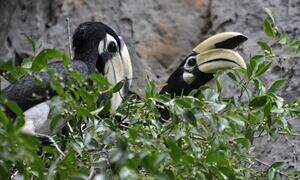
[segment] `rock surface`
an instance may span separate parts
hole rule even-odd
[[[25,33],[38,41],[38,49],[45,48],[57,48],[63,50],[67,50],[66,18],[70,16],[72,32],[83,21],[102,21],[109,25],[122,35],[127,43],[133,60],[135,81],[133,91],[140,93],[144,86],[144,80],[147,75],[156,80],[165,81],[168,75],[191,50],[198,43],[209,36],[219,32],[228,31],[238,31],[248,35],[249,41],[240,49],[245,58],[259,51],[256,40],[269,40],[264,34],[261,27],[261,21],[265,16],[263,8],[267,7],[274,11],[279,28],[286,30],[292,38],[300,38],[300,0],[255,0],[251,1],[247,0],[236,1],[228,0],[184,0],[180,1],[168,0],[161,1],[157,0],[150,1],[146,0],[91,0],[87,1],[81,0],[51,0],[47,1],[33,0],[0,0],[0,60],[14,59],[17,54],[33,54],[31,47],[21,34]],[[281,62],[276,63],[266,78],[266,83],[281,76],[290,79],[282,92],[284,97],[288,99],[294,99],[300,96],[300,72],[299,59],[288,57]],[[300,152],[289,153],[290,148],[284,140],[274,143],[268,150],[264,148],[266,143],[264,138],[258,143],[256,152],[262,154],[261,159],[270,162],[274,160],[284,160],[295,163],[293,165],[299,168],[299,161],[294,162],[295,157],[300,159]],[[231,90],[233,85],[226,81],[226,85],[225,94],[233,95],[237,93]],[[293,142],[296,150],[300,148],[300,141],[295,138]],[[300,126],[299,122],[294,125]],[[229,88],[231,92],[226,92]]]

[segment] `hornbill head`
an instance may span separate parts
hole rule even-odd
[[[237,52],[233,51],[234,49],[247,40],[247,37],[240,33],[234,32],[225,32],[213,36],[207,39],[194,48],[191,54],[189,54],[186,58],[169,78],[166,85],[161,89],[160,93],[169,93],[173,97],[177,95],[188,95],[192,90],[197,89],[201,86],[205,84],[213,78],[213,73],[219,70],[231,69],[237,67],[246,68],[246,65],[243,59]]]
[[[122,38],[122,37],[117,35],[111,28],[104,24],[100,22],[86,22],[79,25],[73,36],[73,46],[75,54],[74,60],[80,60],[86,62],[91,73],[96,72],[101,73],[106,76],[110,84],[114,85],[121,81],[124,81],[124,85],[120,91],[114,94],[111,100],[111,112],[114,112],[121,103],[123,97],[127,95],[132,79],[132,66],[131,61],[127,47]],[[102,99],[105,95],[100,99],[105,100],[108,98]]]

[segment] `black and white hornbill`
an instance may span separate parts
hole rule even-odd
[[[101,73],[106,76],[110,84],[114,85],[120,81],[124,81],[124,84],[121,90],[113,95],[111,99],[111,112],[115,112],[115,111],[122,101],[122,97],[126,96],[131,85],[132,75],[132,68],[131,61],[127,47],[122,38],[115,33],[110,27],[100,22],[86,22],[79,25],[74,34],[72,43],[75,55],[71,65],[73,69],[79,72],[84,76],[93,73]],[[51,114],[52,107],[53,105],[51,100],[56,94],[50,85],[51,80],[50,75],[46,72],[41,72],[37,74],[42,80],[42,84],[37,83],[32,76],[26,76],[2,90],[2,95],[8,99],[17,103],[24,112],[25,120],[25,124],[22,129],[22,131],[33,134],[51,135],[57,132],[50,130],[50,124],[48,116]],[[68,71],[64,66],[62,60],[48,63],[48,67],[55,69],[59,76],[63,77],[64,80],[70,80],[75,81],[69,75]],[[57,130],[61,129],[65,122],[61,122],[56,129]],[[61,103],[55,103],[54,106],[61,106],[62,109]],[[9,115],[13,116],[12,112],[8,111]]]
[[[192,90],[197,89],[201,86],[212,80],[216,71],[221,70],[236,68],[237,67],[246,68],[246,65],[243,59],[238,53],[234,51],[237,47],[247,40],[247,37],[240,33],[234,32],[223,32],[215,35],[207,39],[194,48],[193,50],[179,66],[171,75],[167,81],[167,84],[161,89],[160,94],[169,93],[171,97],[183,95],[188,95]],[[165,108],[159,108],[163,120],[167,120],[170,118],[169,111]]]

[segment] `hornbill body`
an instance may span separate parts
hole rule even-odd
[[[127,47],[122,38],[115,33],[110,27],[100,22],[86,22],[79,25],[74,34],[72,43],[75,55],[71,64],[72,69],[78,71],[83,77],[93,73],[101,73],[107,77],[109,83],[114,85],[120,81],[124,81],[124,84],[121,90],[113,95],[111,99],[111,107],[110,111],[114,113],[122,101],[122,97],[126,96],[132,80],[132,68],[131,61]],[[59,102],[54,103],[48,98],[55,98],[56,92],[52,89],[50,84],[51,80],[50,75],[46,72],[40,72],[36,74],[42,81],[42,84],[36,83],[34,77],[29,75],[22,78],[9,86],[2,91],[2,95],[8,99],[17,103],[24,112],[25,120],[25,124],[22,129],[24,132],[32,134],[41,134],[50,135],[61,129],[65,122],[60,122],[56,128],[56,131],[50,130],[50,123],[49,116],[53,107],[60,109],[63,109],[63,105]],[[62,60],[48,63],[48,67],[54,69],[58,75],[66,81],[77,81],[70,77],[69,72],[64,66]],[[12,118],[14,115],[11,111],[7,110],[8,113]]]
[[[185,59],[179,66],[171,75],[168,79],[166,85],[161,89],[160,94],[169,93],[171,97],[183,95],[188,95],[192,90],[197,89],[201,86],[212,80],[216,71],[221,70],[236,68],[237,67],[246,68],[246,65],[243,59],[234,49],[247,40],[247,37],[240,33],[234,32],[225,32],[213,36],[207,39],[194,48],[193,50]],[[159,108],[160,113],[163,120],[168,120],[170,117],[169,111],[165,108]]]

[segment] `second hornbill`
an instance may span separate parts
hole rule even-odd
[[[127,47],[122,38],[115,33],[116,32],[106,25],[100,22],[86,22],[79,25],[74,34],[72,43],[75,55],[70,66],[84,76],[94,73],[101,73],[107,77],[109,83],[113,85],[123,80],[124,82],[122,89],[111,97],[111,107],[110,111],[114,112],[122,102],[122,98],[127,95],[132,79],[132,66],[131,61]],[[17,104],[24,112],[25,120],[25,124],[22,129],[23,132],[34,134],[39,134],[50,135],[55,133],[62,128],[65,122],[60,123],[60,127],[57,127],[55,132],[51,130],[49,116],[51,112],[51,100],[47,100],[57,94],[51,87],[51,78],[47,71],[34,74],[42,79],[42,84],[36,83],[34,77],[29,75],[21,78],[21,79],[2,90],[1,94],[8,99],[17,103]],[[62,61],[49,62],[48,66],[56,71],[59,76],[66,80],[76,81],[76,79],[72,79],[68,71],[64,66]],[[7,110],[7,112],[11,117],[15,115],[11,111]]]
[[[171,97],[183,95],[188,95],[192,90],[197,89],[201,86],[212,80],[216,71],[221,70],[236,68],[237,67],[246,68],[245,62],[241,56],[234,50],[240,45],[248,39],[245,35],[235,32],[223,32],[215,35],[207,39],[194,48],[193,50],[185,59],[179,66],[171,75],[167,81],[167,84],[161,89],[160,94],[169,93]],[[165,108],[159,108],[163,121],[168,120],[170,117],[169,111]]]

